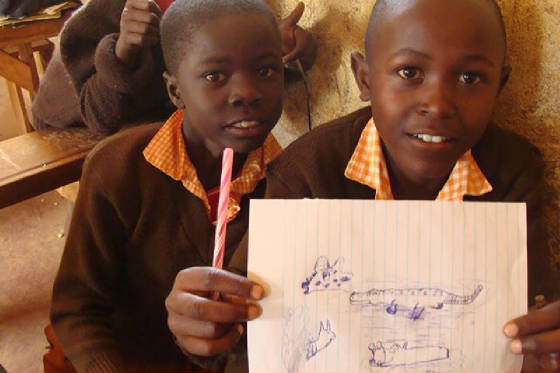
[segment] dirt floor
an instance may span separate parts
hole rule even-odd
[[[64,241],[64,225],[66,217],[67,203],[56,191],[50,192],[0,210],[0,364],[9,372],[42,372],[42,356],[45,352],[47,343],[42,330],[48,324],[48,313],[53,282],[61,257]]]

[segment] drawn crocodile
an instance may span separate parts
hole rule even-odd
[[[388,314],[395,314],[400,307],[410,311],[410,318],[414,320],[418,319],[426,306],[435,309],[442,309],[444,305],[464,305],[472,303],[477,297],[484,287],[478,284],[471,295],[460,295],[438,288],[396,288],[380,289],[374,288],[364,292],[353,291],[350,296],[350,303],[354,305],[387,305],[386,310]]]

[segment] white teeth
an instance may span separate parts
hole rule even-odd
[[[244,129],[259,126],[260,123],[257,121],[239,121],[241,122],[234,123],[232,126],[236,128],[240,128]]]
[[[426,134],[422,134],[421,136],[420,134],[420,138],[425,142],[432,142],[432,136]]]
[[[448,140],[448,139],[442,136],[434,136],[426,134],[414,134],[413,136],[425,142],[438,143],[440,143]]]

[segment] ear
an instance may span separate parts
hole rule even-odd
[[[165,82],[168,94],[171,101],[177,108],[181,109],[185,107],[181,97],[181,94],[178,88],[177,83],[176,77],[164,70],[163,74],[163,78]]]
[[[507,65],[503,66],[501,74],[499,90],[498,91],[498,95],[500,94],[502,90],[508,82],[511,71],[511,66]]]
[[[351,66],[354,76],[356,82],[360,91],[360,99],[363,101],[371,101],[371,93],[369,85],[369,71],[367,63],[364,57],[361,53],[355,51],[351,53]]]

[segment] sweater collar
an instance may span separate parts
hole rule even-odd
[[[177,110],[166,122],[153,138],[143,152],[145,159],[151,164],[173,179],[181,182],[184,187],[202,201],[210,218],[212,213],[207,193],[216,191],[206,191],[198,178],[196,169],[189,158],[182,132],[183,110]],[[252,193],[260,181],[265,178],[267,165],[281,153],[282,149],[271,133],[265,140],[261,147],[249,153],[240,173],[231,183],[230,198],[228,205],[228,221],[234,220],[240,210],[240,200],[244,195]]]
[[[345,171],[345,176],[349,179],[368,186],[376,191],[375,200],[390,200],[394,199],[391,189],[390,179],[381,145],[381,140],[372,117],[363,130],[357,145]],[[436,201],[462,201],[465,195],[476,196],[483,195],[492,191],[492,187],[480,169],[470,149],[457,160],[457,161],[448,179],[436,197]]]

